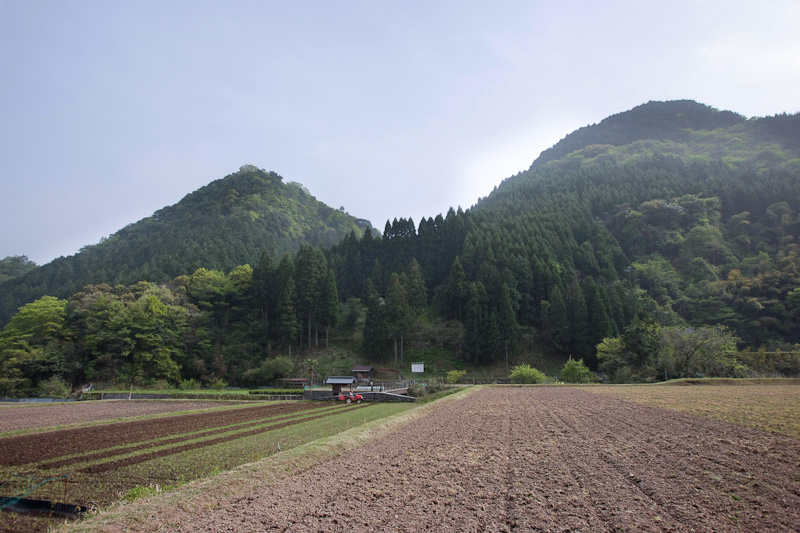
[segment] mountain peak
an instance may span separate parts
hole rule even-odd
[[[744,122],[746,118],[730,111],[721,111],[707,105],[691,100],[677,100],[675,101],[651,101],[624,112],[610,116],[598,123],[581,128],[571,133],[554,146],[544,151],[533,163],[532,167],[540,166],[550,161],[559,159],[570,153],[593,144],[601,144],[618,146],[645,139],[660,140],[679,140],[686,130],[711,130]]]

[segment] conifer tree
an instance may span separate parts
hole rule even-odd
[[[445,291],[446,305],[446,315],[451,318],[463,320],[463,307],[469,297],[466,277],[459,257],[456,257],[452,264]]]
[[[415,312],[419,312],[425,305],[427,301],[427,293],[420,265],[413,257],[405,274],[405,281],[404,286],[408,299],[408,303]]]
[[[508,372],[509,356],[509,350],[514,348],[518,341],[520,330],[511,296],[511,291],[506,283],[503,283],[501,290],[501,295],[498,313],[498,317],[500,332],[502,338],[504,353],[504,360],[506,369]]]
[[[270,310],[274,310],[277,305],[275,278],[275,270],[271,255],[268,251],[264,251],[261,255],[259,262],[253,272],[253,287],[257,307],[263,316],[264,336],[265,343],[268,345],[269,341],[269,326],[271,313]]]
[[[321,303],[321,296],[327,269],[327,261],[323,253],[317,248],[309,246],[302,246],[298,251],[295,260],[295,280],[297,296],[297,311],[307,320],[308,343],[311,344],[313,319],[317,310]]]
[[[325,327],[325,336],[326,348],[329,347],[329,333],[330,327],[335,325],[339,316],[339,303],[338,290],[334,270],[329,267],[323,287],[321,297],[321,303],[318,320],[321,326]]]
[[[289,346],[289,352],[291,356],[291,347],[300,336],[301,327],[295,306],[295,285],[293,277],[290,276],[285,283],[281,297],[278,311],[279,329],[279,333],[284,340]]]
[[[402,285],[398,274],[392,273],[389,280],[386,297],[386,316],[387,324],[391,332],[394,344],[394,353],[395,365],[398,361],[398,339],[400,342],[400,350],[402,353],[404,335],[409,329],[412,317],[412,310],[408,303],[406,292]]]

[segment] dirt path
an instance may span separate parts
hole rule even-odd
[[[566,388],[490,388],[448,405],[386,437],[274,485],[219,494],[199,493],[183,505],[155,512],[144,522],[106,526],[105,531],[155,530],[204,531],[423,531],[611,531],[620,529],[643,531],[800,531],[800,441],[793,439]]]

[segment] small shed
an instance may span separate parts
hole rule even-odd
[[[339,395],[341,392],[342,385],[349,385],[351,391],[356,378],[352,376],[331,376],[326,380],[325,385],[332,385],[332,390],[334,395]]]
[[[353,366],[353,374],[356,380],[360,382],[369,382],[374,379],[376,372],[372,366]]]
[[[304,388],[308,381],[306,378],[283,378],[276,381],[284,387],[289,388]]]

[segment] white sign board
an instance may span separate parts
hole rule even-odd
[[[414,373],[424,373],[424,364],[423,362],[419,362],[417,363],[411,363],[411,372]]]

